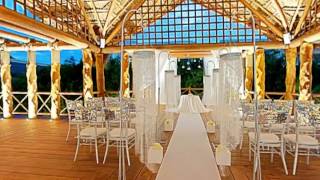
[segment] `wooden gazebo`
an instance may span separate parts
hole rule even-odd
[[[138,13],[131,13],[125,25],[125,48],[133,50],[138,49],[154,49],[167,50],[179,57],[187,55],[204,56],[214,50],[223,47],[252,48],[253,36],[251,11],[256,20],[256,38],[258,47],[257,58],[259,71],[258,76],[258,92],[260,98],[264,98],[265,89],[264,84],[264,49],[286,49],[287,70],[286,75],[286,99],[291,99],[295,88],[295,62],[299,51],[301,64],[300,75],[300,99],[311,99],[311,68],[313,47],[317,47],[320,40],[320,0],[314,0],[177,0],[23,0],[0,0],[0,26],[6,29],[0,30],[1,72],[3,107],[3,114],[5,118],[11,118],[13,106],[9,51],[28,51],[27,77],[28,81],[28,114],[30,119],[36,117],[38,108],[36,75],[35,50],[50,50],[52,54],[51,59],[51,119],[59,118],[60,104],[60,50],[67,49],[83,49],[83,98],[93,96],[93,86],[91,74],[92,66],[95,62],[97,73],[97,89],[100,96],[105,95],[104,78],[104,55],[119,52],[120,48],[121,23],[126,13],[132,9],[138,9]],[[247,63],[246,91],[252,90],[252,67]],[[252,54],[248,50],[247,57],[248,63],[252,58]],[[185,4],[187,8],[179,8],[180,4]],[[300,47],[300,51],[296,50]]]

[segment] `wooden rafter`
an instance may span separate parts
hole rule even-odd
[[[239,43],[225,44],[227,43],[207,44],[193,44],[173,45],[148,45],[144,46],[145,49],[149,49],[170,50],[184,50],[188,49],[191,51],[197,51],[202,50],[200,51],[211,50],[220,49],[226,47],[233,47],[246,49],[247,48],[252,48],[252,42],[248,43],[240,42]],[[285,47],[284,43],[278,42],[257,42],[257,46],[262,48],[269,49],[284,49]],[[113,46],[114,47],[107,47],[103,49],[102,48],[102,53],[106,54],[120,52],[120,47],[116,46],[117,47]],[[137,45],[138,46],[126,46],[127,51],[128,50],[136,50],[141,49],[141,46]]]
[[[297,25],[293,35],[295,37],[300,31],[302,27],[309,12],[311,8],[313,0],[306,0],[305,3],[305,7],[302,15]]]
[[[119,21],[115,26],[115,27],[106,40],[106,44],[107,44],[119,33],[121,29],[122,21]],[[138,9],[143,4],[145,0],[132,0],[132,1],[128,8],[126,9]],[[132,18],[130,17],[135,13],[132,13],[128,15],[128,19]],[[124,17],[123,14],[122,17]]]
[[[98,43],[98,40],[97,35],[96,35],[90,20],[88,16],[84,7],[84,5],[83,0],[77,0],[77,2],[84,16],[85,21],[87,26],[88,26],[88,29],[90,34],[93,38],[96,43]]]
[[[273,0],[274,3],[277,10],[280,15],[280,18],[283,26],[286,31],[288,31],[288,22],[283,10],[278,0]]]
[[[97,12],[97,10],[93,0],[90,0],[91,3],[88,3],[91,8],[93,9],[93,13],[98,22],[100,28],[102,29],[103,28],[102,25],[101,20]]]
[[[302,4],[302,2],[305,0],[299,0],[297,6],[297,7],[291,20],[290,26],[289,27],[289,31],[292,31],[294,23],[295,23],[297,16],[299,13],[300,8]]]
[[[249,3],[245,0],[239,0],[239,2],[240,2],[246,7],[257,17],[270,28],[270,30],[276,34],[277,36],[282,38],[283,36],[283,32],[278,28],[280,27],[278,27],[268,20],[268,18],[259,11],[256,9]]]
[[[29,18],[25,16],[1,6],[0,7],[0,21],[2,21],[24,29],[31,30],[37,33],[51,37],[57,39],[75,46],[79,48],[86,48],[89,46],[94,51],[98,51],[101,50],[94,45],[93,45],[89,42],[83,39],[77,37],[73,35],[63,32],[52,27],[42,23]]]
[[[272,20],[279,24],[281,24],[281,21],[275,16],[274,15],[274,14],[267,9],[262,5],[261,5],[259,1],[252,1],[257,7],[258,5],[258,9],[259,7],[268,17],[272,18]]]
[[[3,39],[8,39],[24,43],[29,43],[30,41],[30,39],[23,36],[22,36],[8,32],[0,30],[0,37],[5,38]]]
[[[55,40],[55,38],[53,38],[46,36],[42,34],[36,33],[33,31],[29,30],[16,26],[13,25],[2,21],[0,21],[0,26],[10,29],[18,31],[22,33],[27,34],[32,36],[37,37],[41,39],[45,40],[49,42],[54,42]]]
[[[109,19],[111,15],[111,11],[113,10],[117,0],[112,0],[110,5],[109,10],[105,19],[105,23],[103,29],[103,31],[102,34],[104,38],[108,29],[108,25],[111,24],[107,22],[109,22]]]

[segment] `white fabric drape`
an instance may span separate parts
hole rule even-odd
[[[157,60],[156,67],[156,80],[157,78],[156,85],[156,98],[158,103],[158,96],[160,96],[160,104],[164,104],[166,103],[165,84],[165,71],[169,69],[169,63],[170,61],[168,52],[162,51],[156,51],[156,62]]]
[[[216,106],[218,105],[219,89],[219,69],[213,69],[212,72],[212,98],[211,105]]]
[[[212,81],[213,76],[211,75],[205,75],[207,76],[203,76],[203,90],[202,103],[207,106],[211,105],[212,103],[213,90]]]
[[[181,78],[180,76],[176,76],[174,71],[172,70],[170,70],[165,72],[165,82],[166,100],[166,108],[169,109],[173,109],[177,107],[178,106],[181,94]]]
[[[219,79],[218,102],[217,110],[218,122],[220,126],[220,144],[221,144],[230,149],[234,149],[239,144],[240,140],[240,114],[238,110],[240,106],[239,91],[241,84],[243,72],[242,68],[241,53],[229,53],[220,57]]]
[[[140,160],[145,163],[147,162],[147,155],[148,149],[156,140],[156,126],[157,116],[156,93],[156,68],[155,53],[152,51],[139,51],[133,53],[132,67],[133,73],[133,93],[135,97],[135,101],[137,110],[135,121],[137,134],[136,139],[136,143],[135,147],[136,153],[140,156]]]

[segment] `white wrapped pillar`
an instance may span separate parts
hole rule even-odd
[[[37,83],[36,64],[36,55],[34,51],[28,51],[28,59],[26,76],[27,78],[27,82],[28,100],[28,118],[33,119],[31,118],[36,118],[37,114],[38,103],[37,92]]]
[[[0,51],[1,71],[1,82],[3,105],[3,117],[6,118],[10,118],[12,117],[13,105],[12,90],[12,86],[11,79],[12,81],[11,72],[10,57],[10,53],[7,51]]]
[[[177,107],[178,106],[181,94],[181,77],[175,75],[175,71],[173,70],[169,70],[165,72],[165,82],[166,100],[166,108],[169,109],[173,109]]]
[[[137,133],[135,149],[140,158],[141,162],[148,163],[148,148],[154,144],[156,140],[156,125],[157,115],[156,92],[156,66],[155,53],[152,51],[139,51],[133,53],[132,61],[133,79],[133,93],[135,97],[137,111],[135,120]]]
[[[237,111],[240,106],[240,97],[239,90],[241,86],[243,72],[242,68],[241,53],[230,53],[225,55],[221,56],[220,60],[219,75],[219,84],[218,107],[218,120],[220,127],[220,144],[232,150],[239,144],[240,140],[240,113]]]
[[[60,82],[61,78],[60,73],[60,51],[58,50],[52,50],[51,53],[51,119],[55,119],[59,118],[60,110]]]
[[[170,61],[168,52],[162,51],[156,51],[156,72],[156,95],[157,101],[158,103],[158,98],[160,98],[160,104],[165,104],[166,102],[165,83],[165,72],[169,67],[169,61]],[[161,97],[158,97],[159,96]]]

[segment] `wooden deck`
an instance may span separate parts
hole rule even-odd
[[[73,162],[76,141],[70,137],[70,142],[65,143],[67,127],[67,122],[63,120],[50,121],[46,120],[38,120],[13,119],[9,120],[0,120],[0,180],[5,179],[30,179],[34,180],[51,179],[105,179],[112,180],[117,179],[117,173],[118,159],[115,149],[110,150],[106,164],[96,164],[94,151],[90,152],[88,146],[81,147],[77,162]],[[284,173],[281,162],[279,157],[275,156],[274,162],[270,163],[270,156],[262,156],[262,171],[264,180],[276,180],[280,179],[291,180],[315,180],[320,179],[320,158],[311,158],[310,165],[306,165],[304,157],[299,159],[298,169],[296,177],[291,175],[287,176]],[[252,173],[252,163],[248,161],[248,151],[246,142],[242,151],[236,150],[233,154],[233,158],[232,167],[226,170],[226,176],[222,178],[225,180],[247,180],[251,179]],[[151,173],[135,156],[133,151],[131,151],[132,165],[127,170],[127,180],[151,180],[155,179],[156,175]],[[292,157],[286,156],[289,173],[292,173]],[[103,160],[104,147],[100,147],[100,160]],[[169,132],[165,137],[171,137]],[[210,139],[215,139],[211,136]]]

